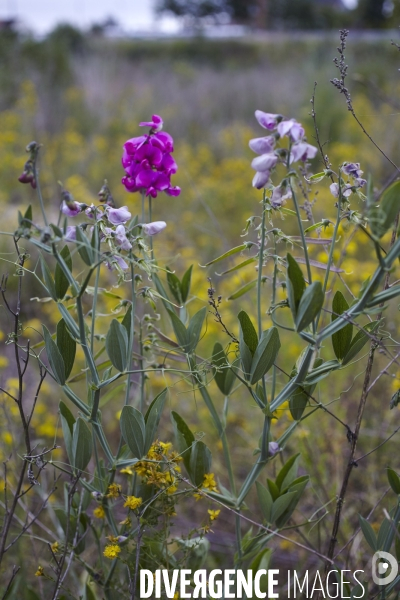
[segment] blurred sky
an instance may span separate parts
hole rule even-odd
[[[111,16],[115,18],[125,31],[141,31],[173,32],[178,29],[178,23],[172,18],[156,18],[153,9],[156,0],[0,0],[0,19],[16,17],[32,30],[39,34],[47,33],[59,22],[68,22],[84,28],[93,23],[98,23]],[[356,5],[356,0],[344,0],[348,6]]]

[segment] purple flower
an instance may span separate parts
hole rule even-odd
[[[132,245],[129,241],[126,235],[126,231],[124,225],[121,224],[116,227],[115,231],[116,235],[115,238],[117,245],[122,249],[127,251],[131,249]]]
[[[66,233],[64,237],[65,241],[71,241],[69,242],[76,241],[76,226],[67,226]]]
[[[126,270],[130,267],[129,266],[123,258],[119,255],[114,255],[110,261],[106,261],[106,265],[109,270],[114,270],[115,268],[115,264],[117,264],[121,269]]]
[[[74,217],[81,213],[83,209],[86,205],[83,204],[78,202],[72,201],[68,201],[63,200],[61,207],[61,210],[63,214],[70,217]]]
[[[140,121],[139,126],[146,126],[151,128],[154,133],[161,131],[163,127],[163,119],[158,115],[152,115],[152,121],[148,122],[141,122]]]
[[[338,198],[339,194],[339,187],[337,183],[332,183],[329,188],[332,195],[336,198]]]
[[[290,154],[290,164],[291,164],[300,160],[304,162],[309,159],[311,159],[315,157],[317,153],[317,148],[305,142],[300,142],[292,146]]]
[[[272,136],[265,136],[267,137],[254,138],[249,141],[249,146],[255,153],[259,154],[263,154],[271,152],[274,148],[275,144],[275,138]]]
[[[96,215],[96,219],[97,221],[101,219],[102,219],[103,214],[101,210],[97,209],[94,204],[91,204],[91,206],[86,208],[85,213],[89,218],[94,219]]]
[[[252,182],[252,186],[256,188],[257,189],[262,189],[267,183],[270,177],[270,171],[258,171],[253,178]]]
[[[146,234],[151,236],[156,234],[164,230],[167,226],[166,222],[162,221],[155,221],[157,222],[152,222],[148,224],[143,224],[143,229]]]
[[[292,197],[292,192],[290,188],[288,188],[287,184],[282,184],[274,188],[270,201],[272,207],[276,209],[281,207],[287,202],[285,201]]]
[[[128,210],[126,206],[116,209],[107,206],[106,209],[108,220],[114,225],[118,225],[126,223],[131,217],[131,213]]]
[[[360,163],[344,163],[343,167],[342,168],[342,172],[346,174],[355,178],[360,178],[363,173],[363,172],[360,168]]]
[[[269,442],[268,446],[268,450],[269,456],[273,456],[277,454],[281,449],[279,446],[280,445],[276,442]]]
[[[273,130],[277,127],[277,122],[281,119],[281,115],[268,113],[258,110],[255,111],[255,116],[260,125],[265,128],[269,130]]]
[[[287,135],[289,136],[293,142],[296,142],[303,138],[305,133],[304,129],[300,123],[293,119],[285,120],[280,122],[277,126],[277,130],[280,136],[283,137]]]
[[[253,159],[251,165],[254,170],[261,172],[265,171],[269,171],[277,165],[278,159],[276,155],[272,153],[267,153],[269,154],[264,154],[260,156]]]

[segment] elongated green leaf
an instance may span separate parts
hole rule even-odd
[[[59,406],[63,435],[66,449],[69,460],[72,465],[73,461],[72,446],[72,442],[73,428],[75,423],[75,419],[66,404],[62,401],[60,401]]]
[[[267,478],[267,483],[268,489],[274,501],[279,497],[280,493],[280,491],[276,483],[271,480]]]
[[[175,335],[180,346],[186,351],[188,347],[189,341],[189,337],[188,332],[185,326],[176,314],[171,310],[167,309]]]
[[[216,273],[217,275],[222,276],[241,269],[248,265],[253,263],[256,262],[257,258],[255,257],[251,257],[253,258],[246,259],[245,261],[241,262],[227,270],[222,272],[223,273]]]
[[[311,323],[320,311],[323,305],[324,300],[324,296],[321,282],[316,281],[307,287],[303,294],[299,305],[295,322],[297,331],[302,331]]]
[[[107,336],[105,344],[107,353],[114,367],[121,372],[126,371],[128,359],[127,353],[128,345],[128,336],[126,328],[116,319],[112,320]]]
[[[33,214],[32,211],[32,207],[33,206],[29,205],[24,215],[24,216],[21,220],[20,225],[25,228],[30,229],[32,225]]]
[[[241,287],[241,288],[232,294],[226,299],[228,300],[234,300],[242,296],[257,286],[257,280],[254,280],[250,282]]]
[[[76,351],[76,342],[71,336],[63,318],[57,323],[56,343],[64,362],[65,373],[65,377],[67,380],[69,376],[73,367]]]
[[[131,406],[124,406],[121,413],[120,420],[120,426],[123,437],[134,457],[140,459],[145,455],[145,424],[143,416],[140,411]]]
[[[145,422],[145,445],[144,452],[146,455],[155,439],[162,413],[165,403],[167,395],[167,387],[159,394],[156,397],[152,402],[149,407],[144,418]]]
[[[305,290],[306,285],[302,271],[298,264],[291,254],[287,252],[287,276],[286,280],[287,284],[287,292],[289,304],[294,320],[296,320],[297,313],[301,298]]]
[[[170,290],[177,303],[182,306],[183,302],[181,288],[181,284],[179,279],[167,266],[167,282]]]
[[[392,525],[391,521],[386,518],[384,518],[379,529],[377,537],[377,546],[378,550],[385,550],[384,546],[386,541],[387,541],[389,534],[393,531],[392,529]]]
[[[57,295],[55,285],[49,267],[41,255],[40,259],[41,267],[44,283],[50,296],[53,300],[57,301]]]
[[[239,320],[244,341],[250,350],[252,355],[255,353],[258,345],[258,338],[257,333],[253,324],[250,318],[247,313],[243,310],[241,310],[238,315],[238,320]]]
[[[295,495],[294,493],[288,492],[275,500],[272,507],[271,514],[271,522],[275,522],[278,520],[288,507],[292,500]]]
[[[92,265],[94,261],[93,256],[93,249],[88,239],[80,227],[76,226],[76,240],[78,244],[78,251],[82,259],[88,266]]]
[[[218,257],[207,263],[203,266],[205,267],[209,266],[226,258],[234,254],[242,251],[249,247],[248,244],[245,243],[228,251],[222,255]]]
[[[392,469],[388,467],[387,472],[388,480],[391,487],[395,494],[400,494],[400,479],[396,472]]]
[[[376,535],[372,527],[369,522],[360,515],[359,516],[359,523],[364,536],[367,542],[375,553],[378,549]]]
[[[192,482],[198,487],[202,486],[204,479],[204,475],[211,472],[211,452],[202,441],[196,441],[192,446],[192,450],[190,460],[190,474]]]
[[[70,282],[60,266],[57,262],[55,272],[55,288],[58,299],[63,299],[67,292],[70,285]],[[69,249],[66,244],[61,251],[60,255],[64,262],[66,267],[72,272],[72,261],[71,255]]]
[[[276,480],[276,484],[278,488],[281,492],[289,486],[295,479],[297,475],[299,458],[300,454],[298,453],[289,459],[284,465],[278,474]]]
[[[53,340],[46,326],[42,325],[46,351],[48,359],[53,375],[57,382],[61,385],[65,385],[66,380],[65,371],[65,367],[63,358],[56,344]]]
[[[342,360],[349,350],[351,343],[353,331],[353,325],[349,322],[347,325],[337,332],[332,335],[332,343],[334,352],[338,360]],[[332,307],[332,316],[331,320],[334,321],[342,314],[349,309],[349,306],[341,291],[338,290],[333,298]]]
[[[251,367],[250,378],[250,383],[254,384],[262,378],[268,371],[271,368],[275,361],[281,345],[280,342],[279,333],[276,327],[272,327],[268,330],[263,332],[261,339],[254,354]]]
[[[347,353],[343,359],[342,364],[345,365],[352,361],[365,345],[370,338],[371,340],[370,335],[378,328],[379,322],[375,321],[369,323],[359,330],[355,336],[352,341],[349,349]]]
[[[92,435],[90,430],[86,423],[82,418],[79,417],[73,427],[72,444],[73,466],[79,471],[84,471],[90,460],[92,453]]]
[[[383,195],[379,207],[372,207],[370,210],[368,215],[372,232],[376,237],[381,238],[392,225],[399,211],[400,199],[400,183],[398,180],[388,188]]]
[[[80,338],[79,337],[79,330],[77,325],[67,308],[63,305],[63,304],[59,303],[57,305],[60,312],[70,332],[74,339]]]
[[[271,523],[272,521],[271,517],[272,509],[274,502],[269,490],[262,485],[258,482],[256,482],[256,486],[259,503],[263,516],[267,523]]]
[[[188,338],[187,352],[193,352],[197,346],[200,338],[201,332],[205,317],[207,313],[207,308],[203,307],[191,318],[187,332]]]
[[[214,378],[217,385],[221,392],[226,396],[230,395],[235,379],[235,375],[227,359],[223,348],[221,344],[218,342],[214,345],[212,361],[216,368],[214,368]]]
[[[190,463],[191,449],[192,445],[195,441],[194,436],[190,429],[180,415],[173,410],[171,413],[171,418],[175,436],[176,441],[176,445],[178,453],[182,456],[185,466],[190,475]]]
[[[386,290],[383,291],[377,294],[367,303],[367,308],[372,307],[383,303],[391,299],[398,297],[400,294],[400,285],[395,285]]]
[[[339,368],[340,368],[340,363],[335,359],[324,362],[322,362],[319,366],[312,369],[305,379],[305,382],[310,385],[316,384],[319,381],[323,379],[328,376],[330,372]]]
[[[129,341],[131,334],[131,329],[132,321],[131,323],[132,315],[132,305],[131,303],[128,309],[125,314],[121,323],[125,328],[127,333],[128,339]]]
[[[282,514],[276,519],[276,524],[279,528],[283,527],[288,520],[291,516],[297,505],[307,485],[309,480],[309,476],[305,476],[295,481],[299,481],[295,486],[294,482],[288,489],[288,493],[292,494],[291,500],[289,504]]]
[[[181,290],[182,300],[184,304],[186,302],[190,291],[191,283],[192,271],[193,265],[191,265],[187,270],[184,275],[181,281]]]

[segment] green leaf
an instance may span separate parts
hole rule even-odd
[[[258,338],[257,333],[253,324],[250,318],[246,312],[242,310],[239,312],[238,317],[240,324],[244,342],[245,342],[251,352],[252,356],[255,354],[258,344]]]
[[[121,322],[121,325],[125,327],[127,333],[128,339],[129,341],[131,334],[131,328],[132,322],[131,324],[132,312],[132,305],[131,303],[123,318]]]
[[[377,549],[380,550],[385,550],[385,546],[384,548],[385,543],[388,538],[389,534],[392,533],[392,524],[391,521],[386,518],[384,518],[381,524],[377,537]],[[393,524],[394,528],[396,524]],[[391,542],[389,542],[390,544],[391,546]]]
[[[82,418],[78,417],[73,427],[72,446],[73,466],[79,471],[84,471],[90,460],[92,453],[92,435],[90,430],[86,423]]]
[[[284,491],[295,479],[297,475],[299,458],[300,454],[298,453],[289,459],[284,465],[278,474],[276,478],[276,484],[280,492]]]
[[[391,487],[395,494],[400,494],[400,479],[396,472],[392,469],[388,467],[387,472],[388,480]]]
[[[249,247],[248,244],[245,243],[241,245],[230,250],[209,262],[204,265],[204,267],[206,267],[216,263],[234,254],[242,251]]]
[[[192,481],[196,486],[201,487],[204,480],[204,475],[211,472],[211,452],[202,441],[195,441],[192,446],[192,450],[190,460],[190,476]]]
[[[297,313],[300,302],[306,287],[306,285],[302,271],[297,262],[290,253],[287,253],[287,276],[286,280],[287,284],[287,292],[289,304],[294,320],[296,320]]]
[[[324,302],[324,295],[322,285],[318,280],[309,285],[303,294],[299,305],[295,322],[297,331],[302,331],[311,323],[321,310]]]
[[[73,367],[76,351],[76,344],[75,340],[71,336],[67,326],[63,318],[57,323],[56,338],[56,343],[64,362],[65,375],[65,379],[68,379],[69,376]]]
[[[60,401],[59,406],[63,435],[66,449],[69,460],[72,465],[73,461],[72,446],[72,442],[73,428],[75,423],[75,419],[66,404],[62,401]]]
[[[272,511],[272,507],[274,503],[270,491],[257,481],[256,486],[259,503],[263,516],[268,524],[272,522],[271,515]]]
[[[181,282],[181,290],[182,300],[184,304],[187,300],[190,290],[193,265],[191,265],[187,270],[184,275]]]
[[[376,321],[368,323],[362,329],[357,332],[351,343],[349,350],[345,356],[342,361],[342,365],[345,365],[352,361],[355,357],[361,350],[370,339],[370,335],[377,329],[380,323]]]
[[[90,267],[94,262],[93,257],[93,250],[91,245],[88,240],[88,239],[79,226],[76,226],[76,240],[78,244],[78,251],[83,261]]]
[[[56,294],[58,299],[63,299],[68,290],[70,283],[67,278],[59,264],[57,262],[55,270],[55,288]],[[66,244],[61,251],[60,255],[63,259],[68,269],[72,272],[72,260],[71,255],[69,249]]]
[[[215,364],[214,373],[214,379],[220,391],[226,396],[230,395],[235,379],[235,375],[227,359],[223,347],[218,341],[214,346],[212,360],[214,366]]]
[[[145,455],[145,422],[142,413],[132,406],[124,406],[121,413],[120,420],[120,426],[123,438],[132,452],[134,457],[140,459]]]
[[[83,600],[96,600],[96,597],[89,584],[87,583],[86,582],[84,593]]]
[[[353,325],[350,323],[337,332],[332,335],[332,343],[334,352],[338,360],[342,360],[346,355],[349,350],[351,343],[353,331]],[[332,307],[333,314],[331,318],[332,322],[349,309],[349,306],[341,291],[338,290],[333,298]]]
[[[195,441],[194,436],[190,429],[186,423],[180,415],[173,410],[171,413],[171,418],[175,436],[177,450],[180,455],[182,455],[183,460],[188,473],[190,473],[190,463],[191,449],[192,445]]]
[[[63,305],[63,304],[59,303],[57,305],[60,312],[71,334],[74,338],[79,338],[79,330],[77,325],[67,308]]]
[[[256,262],[257,258],[256,257],[252,257],[250,258],[245,260],[232,267],[221,273],[216,273],[217,275],[222,276],[241,269],[248,265],[253,263]]]
[[[275,361],[281,345],[280,342],[279,333],[276,327],[271,327],[271,328],[263,332],[261,339],[257,347],[252,360],[250,376],[250,383],[254,384],[262,378],[268,371],[271,368]]]
[[[183,302],[181,288],[181,284],[179,278],[171,271],[169,267],[167,267],[167,282],[170,290],[177,303],[182,306]]]
[[[369,212],[369,219],[372,232],[377,238],[381,238],[392,225],[399,211],[400,201],[400,183],[398,180],[388,188],[384,193],[380,203],[379,207],[372,207]]]
[[[126,370],[128,359],[127,355],[128,345],[128,336],[126,328],[116,319],[112,320],[107,336],[105,344],[107,353],[113,365],[118,371],[122,372]]]
[[[280,493],[280,491],[276,483],[271,480],[267,478],[267,485],[270,493],[274,501],[279,497]]]
[[[296,479],[288,489],[286,495],[285,493],[283,497],[288,494],[292,494],[291,500],[288,506],[280,516],[276,518],[276,524],[279,528],[283,527],[288,520],[291,516],[295,509],[309,481],[309,476],[305,476],[300,478]],[[299,482],[295,485],[295,481]]]
[[[271,514],[271,522],[276,522],[287,509],[292,500],[295,495],[294,493],[286,493],[275,500],[272,507]]]
[[[335,359],[329,361],[323,362],[318,366],[311,370],[305,378],[305,382],[310,385],[316,384],[319,381],[328,376],[330,372],[337,369],[341,366],[339,362]]]
[[[144,418],[145,424],[145,441],[144,454],[147,454],[150,448],[156,437],[157,430],[165,403],[167,394],[167,387],[159,394],[156,397],[152,402],[149,407]]]
[[[30,229],[32,225],[33,214],[32,211],[32,207],[33,206],[29,205],[20,223],[21,226],[25,228]]]
[[[375,553],[378,549],[376,535],[374,531],[369,522],[360,515],[359,516],[359,523],[364,536],[367,542]]]
[[[175,313],[171,309],[167,309],[175,335],[180,346],[186,351],[189,341],[189,337],[187,329],[183,323]]]
[[[305,386],[307,387],[298,388],[290,398],[289,401],[289,409],[292,416],[294,420],[298,421],[300,420],[307,405],[309,401],[309,394],[311,395],[310,386]]]
[[[198,344],[200,337],[202,328],[207,311],[207,307],[203,307],[191,318],[187,332],[188,338],[187,352],[193,352]]]
[[[41,268],[45,286],[47,290],[49,295],[53,300],[57,301],[57,295],[55,285],[49,268],[45,260],[40,255]]]
[[[228,297],[227,300],[234,300],[242,296],[257,286],[257,280],[253,280],[240,288],[235,292]]]
[[[258,571],[265,570],[267,574],[262,575],[259,580],[259,589],[261,593],[261,597],[268,597],[269,593],[268,578],[268,571],[272,553],[272,549],[266,548],[261,551],[251,563],[249,568],[253,573],[254,577]]]
[[[42,325],[45,344],[46,351],[49,363],[54,377],[59,385],[65,385],[66,380],[65,371],[65,367],[63,358],[59,350],[57,345],[52,338],[46,326]]]

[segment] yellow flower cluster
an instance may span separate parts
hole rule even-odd
[[[100,519],[104,519],[105,517],[105,511],[103,507],[104,506],[100,506],[96,508],[95,508],[93,512],[93,516],[96,518]]]
[[[121,552],[121,547],[117,544],[110,544],[105,547],[103,554],[106,558],[113,559],[118,558],[119,553]]]
[[[151,447],[146,457],[153,462],[148,462],[144,460],[138,462],[133,466],[133,470],[146,481],[147,485],[153,485],[157,487],[165,487],[167,494],[173,494],[177,489],[177,480],[174,476],[173,472],[180,472],[180,467],[176,464],[182,460],[182,457],[172,450],[172,444],[162,442],[157,440]],[[173,470],[172,470],[164,463],[173,463]]]
[[[42,566],[38,566],[36,573],[35,571],[35,575],[36,577],[40,577],[44,576],[44,570]]]
[[[135,510],[141,506],[142,502],[142,498],[140,498],[133,496],[127,496],[125,501],[124,506],[125,507],[129,508],[131,510]]]
[[[120,496],[122,489],[121,485],[112,483],[114,484],[109,485],[108,490],[108,494],[105,496],[108,498],[117,498]]]
[[[202,487],[209,490],[210,491],[214,492],[218,492],[218,490],[216,486],[215,477],[214,473],[204,474],[204,479]]]
[[[208,512],[208,513],[210,516],[210,521],[213,521],[217,519],[221,511],[222,510],[213,510],[209,509]]]

